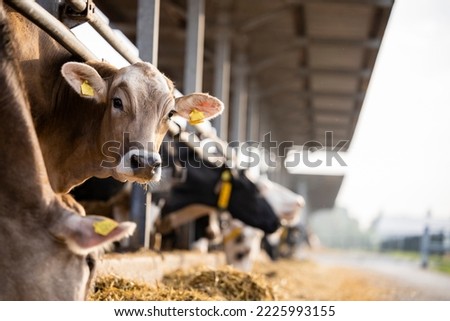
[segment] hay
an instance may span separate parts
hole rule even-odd
[[[225,300],[236,301],[251,300],[255,301],[275,299],[272,290],[263,277],[256,275],[240,272],[230,268],[226,268],[215,270],[201,268],[188,271],[177,271],[169,274],[164,277],[161,283],[154,287],[149,286],[145,284],[121,278],[113,275],[97,277],[88,299],[92,301],[218,301]]]
[[[218,298],[222,300],[235,301],[252,301],[273,300],[275,299],[271,288],[262,276],[259,275],[246,273],[235,270],[230,267],[226,267],[218,270],[211,270],[205,269],[198,271],[187,271],[189,272],[178,271],[165,276],[163,279],[163,283],[169,286],[196,290],[204,293],[212,297]]]

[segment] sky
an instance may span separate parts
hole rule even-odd
[[[403,216],[423,218],[429,209],[433,218],[450,218],[450,0],[396,0],[391,15],[383,40],[353,140],[350,146],[348,158],[349,166],[335,205],[347,208],[351,216],[359,220],[362,226],[367,226],[375,216],[381,213],[385,216]]]

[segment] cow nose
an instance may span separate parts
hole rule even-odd
[[[153,171],[161,167],[161,159],[159,155],[155,153],[153,153],[149,155],[143,155],[135,154],[131,155],[130,164],[133,169],[150,167]]]
[[[303,208],[305,205],[305,201],[303,197],[298,197],[297,200],[296,205],[301,208]]]

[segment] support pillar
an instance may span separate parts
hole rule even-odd
[[[188,0],[187,5],[187,33],[185,57],[184,80],[183,88],[184,94],[188,94],[194,92],[202,90],[203,65],[204,53],[205,6],[204,0]]]
[[[159,31],[160,2],[161,0],[138,0],[137,35],[137,44],[139,51],[140,58],[145,61],[149,62],[156,66],[158,65],[158,53]]]
[[[140,58],[157,66],[158,50],[159,28],[160,0],[139,0],[138,5],[137,32],[137,42],[140,55]],[[140,185],[134,184],[132,188],[130,210],[130,219],[138,225],[130,243],[131,249],[139,249],[140,247],[149,248],[150,244],[150,227],[147,223],[151,215],[151,193],[143,189]]]
[[[246,130],[246,125],[248,98],[248,72],[246,48],[246,39],[244,38],[239,39],[237,44],[238,50],[233,70],[233,98],[231,108],[230,140],[231,141],[238,141],[242,142],[245,140]]]
[[[218,135],[222,140],[227,141],[228,137],[229,100],[230,90],[230,43],[231,33],[229,25],[229,14],[227,5],[229,5],[229,1],[225,1],[220,10],[221,10],[218,16],[218,21],[215,48],[215,57],[214,68],[215,72],[214,77],[214,95],[224,103],[225,109],[221,116],[212,120],[212,124],[216,130]]]

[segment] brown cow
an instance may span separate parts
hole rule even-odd
[[[0,0],[0,135],[2,139],[0,143],[0,294],[0,300],[81,300],[85,298],[94,268],[93,253],[133,232],[136,224],[127,222],[119,224],[100,216],[81,216],[66,207],[58,195],[53,192],[50,186],[38,140],[32,121],[29,104],[25,95],[18,62],[14,57],[14,50],[5,13]]]
[[[21,44],[18,55],[25,78],[25,84],[32,108],[32,113],[37,133],[52,186],[55,191],[65,193],[88,178],[94,176],[103,178],[111,176],[121,181],[130,181],[142,183],[159,180],[161,159],[158,152],[162,140],[168,129],[168,123],[174,113],[188,119],[195,108],[202,119],[209,119],[221,113],[224,105],[217,99],[206,94],[197,93],[174,99],[174,84],[156,68],[148,63],[137,63],[119,70],[106,62],[91,62],[85,63],[73,62],[75,58],[44,32],[17,13],[10,11],[9,15],[16,42]]]

